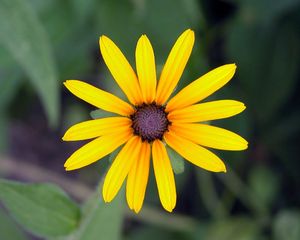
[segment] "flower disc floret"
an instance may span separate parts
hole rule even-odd
[[[132,121],[132,127],[134,131],[134,134],[140,136],[143,141],[148,141],[149,143],[157,139],[162,140],[164,134],[168,129],[170,123],[167,117],[167,113],[165,111],[165,107],[153,103],[151,104],[143,104],[137,107],[135,112],[130,117]]]

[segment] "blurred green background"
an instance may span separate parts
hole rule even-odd
[[[208,240],[300,240],[300,134],[300,74],[300,0],[294,0],[123,0],[0,0],[0,203],[0,240],[46,239],[57,240],[116,240],[161,239]],[[212,174],[183,162],[175,155],[172,163],[176,172],[178,200],[174,213],[168,214],[160,206],[152,170],[142,211],[137,215],[128,210],[121,192],[111,205],[103,204],[97,185],[109,165],[109,157],[79,171],[65,172],[63,166],[65,159],[83,143],[62,143],[61,137],[66,129],[73,124],[90,118],[90,112],[96,110],[73,96],[63,87],[62,82],[67,79],[80,79],[115,93],[123,97],[104,65],[99,52],[98,39],[103,33],[115,41],[134,66],[134,51],[137,40],[141,34],[147,34],[153,45],[159,71],[176,39],[186,28],[192,28],[197,35],[193,52],[178,89],[215,67],[234,61],[238,67],[236,75],[226,87],[213,95],[212,99],[234,99],[242,101],[247,105],[246,111],[236,117],[211,123],[239,133],[249,141],[249,150],[242,152],[218,152],[228,167],[228,174]],[[97,111],[92,113],[92,118],[100,115]]]

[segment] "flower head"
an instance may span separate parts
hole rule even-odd
[[[68,141],[94,139],[72,154],[65,164],[66,170],[74,170],[92,164],[122,146],[106,175],[103,187],[103,197],[106,202],[110,202],[115,197],[127,177],[126,196],[129,207],[136,212],[140,211],[143,203],[148,179],[151,155],[159,195],[162,205],[166,210],[171,212],[176,204],[176,189],[173,171],[165,145],[168,145],[188,161],[209,171],[218,172],[227,172],[223,161],[205,147],[226,150],[243,150],[247,148],[247,141],[238,135],[234,133],[224,129],[208,125],[202,122],[225,118],[241,113],[245,108],[243,103],[232,100],[223,100],[201,103],[199,102],[216,91],[227,83],[234,75],[236,68],[236,64],[227,64],[210,71],[190,84],[169,100],[184,70],[192,50],[194,42],[194,33],[190,28],[180,35],[170,53],[164,66],[158,82],[156,78],[155,58],[151,43],[145,35],[140,36],[136,48],[136,74],[118,47],[106,36],[100,36],[100,47],[103,58],[112,75],[128,99],[128,103],[107,92],[83,82],[76,80],[67,80],[64,84],[76,96],[100,109],[114,113],[120,116],[91,120],[74,125],[64,135],[63,140]]]

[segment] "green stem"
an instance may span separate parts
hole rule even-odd
[[[229,167],[227,167],[227,173],[225,174],[217,174],[217,176],[221,179],[224,184],[242,203],[256,214],[260,215],[264,215],[268,212],[266,208],[258,198],[254,192],[244,183],[234,171],[234,170]]]
[[[222,202],[219,198],[215,188],[211,174],[211,173],[207,172],[203,172],[197,171],[196,176],[197,174],[198,185],[200,189],[200,194],[204,204],[207,209],[213,217],[217,219],[222,218],[227,215],[227,213]]]
[[[127,210],[126,213],[126,217],[148,224],[156,225],[157,226],[171,230],[175,231],[188,232],[194,232],[197,228],[199,226],[200,222],[193,218],[179,214],[170,213],[172,214],[170,214],[146,205],[144,205],[143,208],[139,214],[135,214],[133,211]]]

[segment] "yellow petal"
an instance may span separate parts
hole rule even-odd
[[[160,199],[162,205],[167,211],[172,212],[176,204],[176,197],[177,199],[175,182],[171,164],[165,147],[163,143],[159,140],[155,140],[153,143],[152,148],[153,166],[158,190]]]
[[[241,112],[246,108],[244,104],[240,102],[232,100],[221,100],[217,101],[213,101],[205,103],[197,104],[180,109],[172,111],[168,114],[169,121],[174,122],[200,122],[219,119],[227,118],[235,115]]]
[[[103,197],[105,202],[111,202],[116,195],[121,187],[125,179],[137,158],[140,152],[142,144],[141,138],[137,136],[133,136],[126,144],[122,149],[113,162],[110,168],[105,177],[103,188]]]
[[[233,76],[235,72],[236,68],[236,64],[229,64],[216,68],[194,81],[182,90],[169,101],[166,107],[166,111],[169,111],[191,105],[200,101],[213,93],[226,84]]]
[[[76,96],[81,99],[93,105],[106,111],[107,111],[119,114],[124,116],[128,116],[134,112],[132,106],[112,94],[109,93],[93,86],[84,82],[76,80],[67,80],[64,84],[68,89],[71,92]]]
[[[184,158],[197,166],[205,169],[209,171],[218,172],[226,172],[226,168],[223,162],[214,154],[210,151],[188,140],[177,135],[173,132],[169,131],[170,132],[165,133],[164,137],[167,144],[177,152]]]
[[[68,159],[65,163],[66,170],[74,170],[89,165],[98,160],[109,154],[121,145],[125,143],[132,135],[132,129],[128,128],[122,132],[119,132],[115,134],[107,135],[98,138],[88,143],[73,153]]]
[[[163,68],[158,85],[156,97],[156,103],[163,105],[167,100],[175,88],[183,72],[187,62],[190,56],[194,43],[195,38],[192,30],[189,29],[183,32],[176,42],[173,47]]]
[[[224,150],[242,150],[247,149],[248,142],[240,136],[230,131],[220,128],[208,125],[202,124],[175,123],[174,123],[168,128],[178,135],[187,139],[203,146]]]
[[[62,139],[65,141],[73,141],[90,139],[104,135],[114,134],[115,133],[122,132],[127,128],[129,128],[131,124],[131,120],[129,118],[123,117],[109,117],[105,118],[87,121],[80,123],[79,123],[69,128],[66,132]]]
[[[153,49],[151,44],[149,40],[146,35],[142,35],[139,40],[137,44],[136,51],[136,65],[138,77],[139,81],[144,102],[148,103],[152,103],[155,99],[156,89],[156,74],[155,59]]]
[[[106,64],[112,75],[131,103],[135,105],[138,105],[142,103],[142,97],[139,85],[138,80],[134,71],[130,65],[126,58],[118,47],[114,43],[112,40],[105,36],[101,36],[99,40],[100,48],[103,59]]]
[[[137,214],[139,212],[143,204],[149,174],[150,156],[150,144],[147,142],[143,142],[142,145],[140,153],[138,157],[129,172],[127,180],[126,192],[126,196],[128,204],[130,209],[134,210]]]

